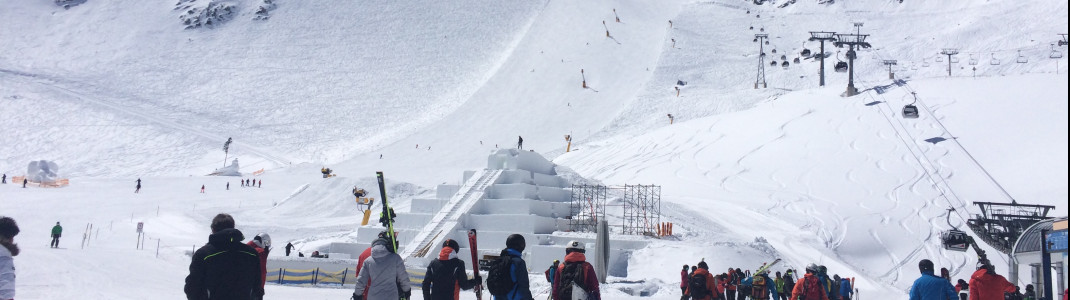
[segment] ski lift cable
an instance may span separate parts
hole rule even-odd
[[[983,166],[980,162],[976,160],[974,156],[959,142],[954,137],[939,119],[940,118],[932,117],[936,122],[947,135],[952,137],[951,139],[968,157],[991,181],[1006,197],[1010,201],[1014,202],[1016,201],[998,181]],[[935,116],[932,110],[919,99],[918,102],[919,106],[923,107],[930,116]],[[908,84],[904,84],[908,91],[914,92],[914,89]]]

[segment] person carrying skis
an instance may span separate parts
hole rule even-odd
[[[851,300],[853,293],[853,287],[851,281],[847,278],[842,278],[840,284],[839,292],[840,300]]]
[[[794,286],[790,300],[829,300],[827,294],[822,285],[817,275],[819,272],[819,268],[816,264],[811,264],[806,267],[806,272],[804,275]]]
[[[368,246],[358,257],[358,262],[355,270],[360,271],[364,263],[371,255],[372,248]],[[387,231],[382,231],[378,234],[377,239],[389,240],[389,236]],[[367,298],[368,294],[368,290],[365,290],[362,295]],[[299,253],[299,257],[304,256]]]
[[[1002,276],[996,274],[994,267],[986,260],[978,261],[979,269],[972,275],[968,284],[970,288],[969,297],[970,300],[1000,300],[1004,299],[1004,293],[1013,293],[1015,290],[1015,286],[1009,282]]]
[[[745,285],[750,287],[749,297],[754,300],[765,300],[776,299],[779,297],[773,280],[768,277],[766,271],[763,272],[755,274],[751,277],[745,280]]]
[[[56,225],[52,228],[51,233],[52,239],[50,245],[51,248],[58,248],[59,240],[62,234],[62,228],[60,224],[60,222],[56,222]]]
[[[784,279],[781,273],[782,272],[777,271],[775,274],[774,282],[775,288],[777,292],[778,298],[778,300],[784,300],[788,297],[787,296],[784,291],[785,285]]]
[[[20,251],[18,245],[14,243],[14,237],[17,236],[20,230],[15,220],[9,217],[0,217],[0,299],[5,300],[9,300],[14,299],[16,291],[16,277],[13,257],[19,255]]]
[[[266,274],[266,266],[267,260],[271,247],[271,243],[270,236],[266,233],[260,233],[253,238],[247,245],[251,247],[256,251],[260,264],[260,284],[259,289],[255,291],[254,298],[256,300],[262,300],[265,292]]]
[[[531,293],[527,273],[526,263],[522,258],[522,254],[526,246],[525,238],[521,235],[517,234],[513,234],[507,237],[506,244],[507,248],[501,251],[499,260],[496,265],[492,267],[488,275],[487,286],[494,300],[533,300]]]
[[[358,272],[355,289],[352,297],[356,300],[381,300],[408,299],[411,293],[410,280],[402,258],[394,252],[394,248],[389,240],[380,238],[373,241],[371,248],[371,257],[365,260]]]
[[[685,264],[680,274],[681,274],[681,281],[680,285],[681,291],[683,295],[686,295],[686,292],[688,280],[688,270],[689,266]]]
[[[211,226],[212,233],[209,237],[208,243],[195,251],[192,257],[189,269],[190,273],[185,280],[184,292],[187,299],[210,300],[251,300],[261,283],[261,276],[260,263],[255,250],[240,241],[245,239],[241,232],[235,228],[235,221],[229,214],[221,213],[213,218]]]
[[[697,265],[697,270],[689,277],[687,288],[685,292],[684,298],[688,298],[692,300],[712,300],[716,299],[713,291],[717,289],[715,280],[708,270],[708,264],[704,261],[700,261]]]
[[[423,299],[428,300],[452,300],[459,299],[460,290],[470,290],[482,281],[477,269],[473,279],[468,280],[465,269],[465,263],[459,259],[457,253],[460,249],[458,243],[451,239],[447,239],[444,243],[440,252],[438,259],[431,262],[427,268],[422,286]]]
[[[909,300],[943,300],[954,299],[958,296],[952,285],[946,280],[934,274],[934,263],[928,259],[924,259],[919,262],[919,269],[921,276],[914,282],[909,294]]]
[[[555,259],[552,263],[552,265],[544,272],[545,278],[546,278],[548,283],[552,284],[554,282],[560,262],[560,261]]]
[[[600,293],[599,281],[592,265],[585,260],[585,245],[576,240],[566,243],[565,256],[565,262],[558,269],[558,273],[552,286],[552,291],[553,299],[572,299],[601,300]]]

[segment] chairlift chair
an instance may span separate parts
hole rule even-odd
[[[1049,58],[1055,59],[1059,59],[1063,57],[1063,55],[1061,51],[1057,50],[1055,44],[1052,44],[1051,46],[1052,50],[1049,56]]]
[[[775,61],[771,61],[770,66],[777,66],[777,62]]]
[[[940,236],[943,247],[947,250],[961,252],[966,252],[970,246],[972,240],[966,232],[958,229],[950,224],[950,216],[954,208],[949,208],[947,215],[947,223],[952,229],[942,233]]]
[[[808,58],[812,56],[812,53],[810,49],[805,48],[801,51],[801,55]]]
[[[1027,58],[1021,54],[1021,50],[1018,50],[1018,57],[1016,61],[1018,63],[1023,64],[1028,62],[1028,58]]]
[[[974,54],[970,54],[969,63],[969,65],[976,65],[978,64],[978,60],[975,56]]]
[[[944,61],[943,56],[938,54],[938,56],[936,58],[936,62],[942,62]]]
[[[781,67],[784,67],[782,68],[787,69],[790,65],[788,61],[784,61],[781,63]]]
[[[848,62],[839,61],[841,62],[837,62],[834,68],[835,72],[839,72],[844,73],[842,72],[847,72],[849,67],[847,63]]]
[[[928,59],[923,59],[922,67],[929,67],[930,65],[928,61],[926,60]]]
[[[781,60],[787,60],[786,55],[782,55],[781,58]]]
[[[798,57],[797,57],[793,59],[793,63],[797,64],[800,63],[801,59]]]
[[[914,102],[905,106],[902,111],[902,117],[905,118],[915,119],[919,117],[918,107],[913,104],[917,102],[916,92],[911,94],[914,96]]]
[[[957,63],[955,64],[959,63],[959,59],[955,57],[952,57],[950,61],[952,63]]]
[[[1000,65],[1000,60],[995,57],[993,52],[991,55],[990,65]]]

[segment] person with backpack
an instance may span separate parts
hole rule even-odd
[[[968,283],[964,280],[960,278],[955,286],[957,293],[958,291],[958,296],[959,300],[968,300],[969,296],[969,287]]]
[[[841,278],[835,273],[830,281],[830,300],[842,300],[840,292],[841,290]],[[948,300],[954,300],[953,298]]]
[[[560,262],[560,261],[555,259],[552,263],[552,264],[544,273],[546,279],[548,283],[552,284],[554,282]]]
[[[774,284],[778,295],[777,300],[785,300],[787,297],[784,290],[785,284],[784,279],[780,271],[775,272]]]
[[[970,287],[969,300],[1000,300],[1004,299],[1004,293],[1013,293],[1015,290],[1015,286],[1006,280],[1003,276],[996,274],[994,266],[986,260],[978,262],[979,267],[973,275],[968,283]]]
[[[704,261],[700,261],[697,265],[697,270],[693,273],[689,279],[687,289],[685,293],[685,298],[688,297],[692,300],[713,300],[715,296],[713,291],[716,290],[716,283],[713,277],[709,272],[707,263]]]
[[[853,287],[851,281],[847,278],[842,278],[840,284],[839,292],[840,300],[851,300],[853,293]],[[950,299],[953,300],[955,299]]]
[[[526,263],[522,258],[522,253],[526,246],[526,242],[523,236],[518,234],[513,234],[507,237],[506,244],[507,248],[502,250],[499,258],[491,268],[487,280],[487,287],[493,297],[494,300],[532,300]]]
[[[775,287],[774,281],[768,277],[767,273],[763,271],[763,272],[755,274],[751,277],[745,280],[747,286],[750,286],[750,292],[747,294],[754,300],[774,300],[779,297]]]
[[[825,291],[817,275],[819,272],[819,268],[816,264],[811,264],[806,267],[806,272],[802,278],[797,282],[795,283],[790,300],[829,300]]]
[[[410,280],[402,258],[394,252],[394,247],[388,239],[379,238],[372,242],[370,257],[364,261],[355,281],[356,286],[352,297],[356,300],[383,300],[408,299],[411,293]]]
[[[781,296],[785,299],[790,297],[796,283],[794,277],[795,272],[790,269],[785,272],[784,279],[784,292]]]
[[[689,278],[688,273],[689,266],[685,264],[682,269],[680,275],[681,273],[681,281],[680,285],[681,291],[683,295],[686,295],[686,291],[687,287],[688,279]]]
[[[452,300],[459,299],[460,290],[470,290],[482,281],[477,269],[473,279],[468,280],[465,269],[465,263],[458,258],[459,243],[451,239],[447,239],[444,243],[440,252],[438,259],[431,262],[427,268],[422,286],[423,299],[428,300]]]
[[[739,285],[737,288],[737,300],[747,300],[750,296],[750,294],[752,289],[751,285],[747,282],[749,269],[745,274],[741,269],[737,268],[735,273],[739,274],[739,282],[738,280]]]
[[[737,287],[739,280],[739,276],[733,268],[729,268],[727,273],[728,277],[728,280],[726,284],[726,296],[727,300],[736,300],[736,295]]]
[[[837,300],[833,297],[831,279],[827,275],[827,268],[822,265],[818,265],[818,273],[816,274],[822,287],[825,292],[827,297],[831,300]]]
[[[552,299],[569,300],[601,300],[600,293],[599,281],[592,265],[585,260],[585,245],[577,241],[571,241],[566,244],[565,254],[565,262],[559,267],[557,275],[552,286]]]
[[[919,262],[919,269],[921,276],[914,282],[909,294],[909,300],[941,300],[956,299],[957,294],[949,281],[935,275],[933,262],[927,259],[924,259]]]

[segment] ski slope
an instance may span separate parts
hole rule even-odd
[[[1067,59],[1049,59],[1050,44],[1067,31],[1067,4],[1041,1],[841,1],[827,6],[804,0],[781,9],[738,1],[552,1],[280,2],[268,20],[252,20],[256,0],[230,0],[240,9],[236,18],[212,29],[183,30],[173,3],[91,0],[66,10],[47,1],[0,2],[0,141],[0,172],[20,176],[29,160],[55,160],[72,185],[62,189],[27,189],[0,184],[0,213],[20,221],[22,254],[17,257],[19,299],[179,299],[191,249],[204,243],[212,215],[230,211],[247,237],[269,231],[278,248],[292,240],[305,254],[333,243],[354,241],[360,217],[348,191],[359,185],[375,196],[373,171],[385,171],[390,195],[399,211],[408,211],[410,199],[431,193],[436,183],[458,183],[462,171],[483,167],[490,150],[515,146],[516,140],[590,180],[611,184],[662,184],[664,220],[676,223],[676,239],[655,240],[629,258],[629,276],[614,278],[603,290],[606,299],[678,299],[678,266],[706,259],[714,272],[730,267],[752,269],[779,256],[796,269],[815,261],[844,277],[857,277],[862,298],[901,299],[916,275],[916,261],[928,257],[962,279],[973,265],[970,256],[942,251],[936,235],[947,228],[945,208],[958,208],[950,223],[960,227],[975,201],[1039,203],[1057,206],[1056,215],[1066,215],[1067,180]],[[804,43],[810,30],[854,31],[851,22],[861,22],[875,48],[859,51],[856,78],[863,95],[842,99],[847,74],[832,72],[837,49],[826,44],[828,87],[817,88],[816,62],[809,58],[785,68],[765,66],[769,89],[752,90],[758,50],[752,34],[769,33],[768,60],[793,59],[803,47],[817,51],[816,42]],[[235,139],[228,157],[239,159],[244,173],[265,169],[263,188],[239,188],[235,178],[203,176],[222,165],[221,146],[229,136]],[[335,299],[348,297],[350,290],[269,285],[267,299]],[[47,231],[58,220],[66,226],[62,249],[46,249]],[[937,53],[947,46],[961,49],[949,79]],[[917,91],[922,117],[903,120],[898,111],[912,100]],[[896,76],[907,84],[892,86],[881,60],[897,58]],[[134,250],[136,222],[146,223],[145,250]],[[545,298],[547,286],[533,273],[533,291]],[[79,236],[90,223],[95,228],[84,250]],[[340,177],[320,179],[322,166],[332,167]],[[132,194],[135,178],[144,179],[142,194]],[[572,152],[565,153],[565,134],[573,136]],[[529,262],[535,274],[549,262]],[[674,85],[685,80],[678,98]],[[1016,63],[1020,50],[1027,63]]]

